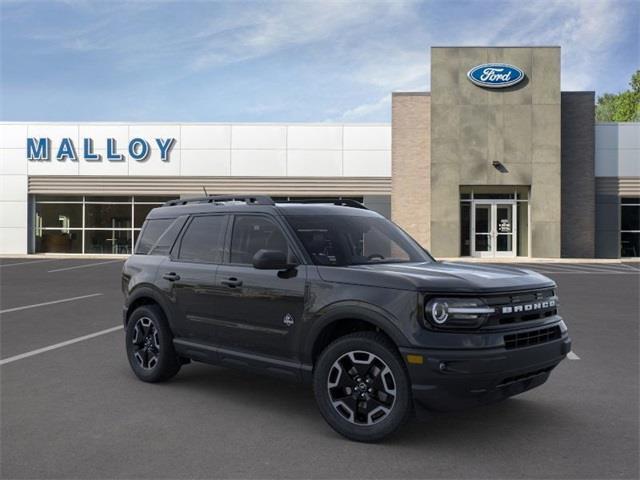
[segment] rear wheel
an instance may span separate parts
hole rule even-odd
[[[154,305],[145,305],[136,309],[131,315],[127,324],[126,335],[126,343],[127,355],[131,368],[139,379],[148,382],[160,382],[175,376],[180,369],[181,364],[173,346],[173,337],[163,313],[160,308]]]
[[[339,338],[328,346],[319,357],[314,372],[314,390],[317,402],[322,415],[332,428],[346,437],[357,441],[372,442],[380,440],[397,430],[407,419],[411,410],[411,401],[410,384],[406,370],[394,345],[382,334],[371,332],[359,332]]]

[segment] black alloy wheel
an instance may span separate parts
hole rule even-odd
[[[181,364],[173,345],[173,336],[162,310],[156,305],[143,305],[131,313],[126,328],[126,347],[129,364],[138,378],[146,382],[158,382],[166,380],[172,377],[180,370]]]
[[[394,432],[408,419],[413,407],[410,382],[406,368],[396,347],[387,336],[376,332],[367,331],[353,333],[339,338],[328,345],[320,355],[314,365],[314,392],[319,409],[322,415],[332,428],[342,435],[353,440],[365,442],[373,442],[381,440]]]

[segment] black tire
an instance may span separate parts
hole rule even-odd
[[[161,309],[155,305],[144,305],[136,309],[131,315],[127,324],[125,339],[126,343],[127,358],[134,373],[140,380],[153,383],[165,381],[176,375],[180,369],[181,363],[175,351],[173,344],[173,337],[165,317]]]
[[[335,431],[352,440],[363,442],[377,442],[390,435],[403,425],[412,413],[411,385],[406,369],[400,356],[392,342],[383,334],[372,332],[357,332],[340,338],[331,343],[320,355],[315,365],[313,382],[316,401],[323,417]]]

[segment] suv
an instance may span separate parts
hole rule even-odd
[[[124,264],[122,280],[127,357],[134,372],[144,382],[159,382],[173,377],[186,362],[194,361],[252,369],[312,384],[320,413],[337,432],[356,441],[376,441],[392,433],[406,421],[416,403],[431,410],[446,410],[500,400],[541,385],[572,347],[564,321],[558,314],[557,285],[547,277],[519,268],[457,264],[438,261],[392,222],[352,200],[276,203],[267,196],[209,196],[171,201],[149,212],[132,256]]]

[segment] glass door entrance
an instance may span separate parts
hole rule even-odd
[[[473,201],[471,227],[472,255],[478,257],[508,257],[515,256],[516,236],[516,202],[507,200],[484,200],[480,201]]]

